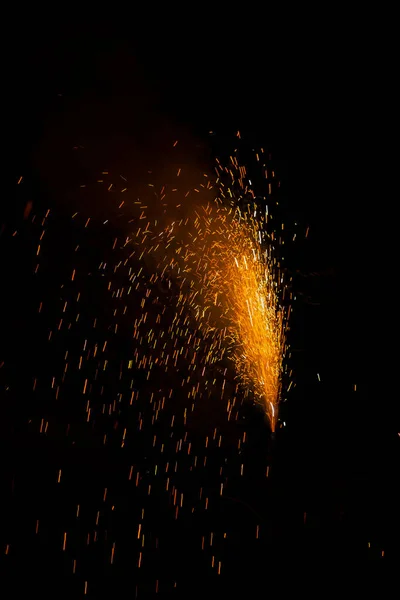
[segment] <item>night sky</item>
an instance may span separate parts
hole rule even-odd
[[[191,597],[195,590],[232,590],[236,585],[263,582],[270,565],[325,562],[330,565],[381,560],[395,562],[398,557],[398,430],[390,404],[397,401],[384,356],[389,351],[375,340],[387,317],[378,307],[381,284],[376,270],[374,241],[365,214],[364,188],[356,189],[360,171],[353,156],[355,133],[343,127],[343,116],[353,111],[352,103],[344,104],[336,68],[322,75],[309,59],[297,60],[288,51],[288,36],[269,25],[274,32],[222,33],[217,25],[192,29],[153,27],[146,21],[114,23],[105,19],[72,21],[56,27],[21,25],[15,33],[7,85],[10,99],[7,187],[1,206],[0,423],[2,451],[1,481],[5,503],[0,520],[1,563],[21,583],[34,571],[31,590],[65,591],[69,597]],[[101,177],[120,188],[127,177],[134,194],[141,194],[149,180],[160,186],[181,166],[190,187],[202,173],[212,171],[216,156],[229,155],[238,129],[247,153],[262,146],[281,186],[273,192],[277,216],[291,229],[296,221],[299,240],[287,247],[285,268],[295,297],[288,335],[293,385],[281,407],[282,426],[272,447],[269,430],[259,409],[243,400],[237,421],[228,423],[217,392],[206,400],[188,429],[193,448],[190,455],[180,450],[175,486],[186,497],[179,518],[174,518],[175,502],[153,470],[163,465],[152,444],[154,434],[166,445],[163,461],[176,461],[176,445],[187,431],[180,422],[172,440],[164,423],[185,406],[177,374],[156,381],[162,395],[178,389],[161,425],[138,427],[124,404],[113,419],[86,423],[85,402],[76,392],[86,378],[75,369],[56,401],[49,383],[32,391],[32,382],[61,378],[66,348],[78,360],[80,341],[98,342],[90,327],[98,316],[100,333],[107,337],[112,321],[112,304],[93,271],[101,261],[116,261],[111,252],[112,240],[127,233],[128,219],[110,206],[106,188],[96,192],[93,183]],[[110,402],[129,391],[130,380],[119,374],[120,365],[131,359],[135,348],[122,319],[117,339],[109,345],[110,374],[104,383]],[[84,289],[81,323],[72,338],[60,335],[49,348],[48,333],[60,319],[62,302]],[[141,399],[137,409],[148,424],[152,413],[146,401],[153,389],[137,371],[134,389]],[[42,229],[46,229],[46,244],[36,277],[36,250]],[[221,497],[217,472],[223,466],[228,490]],[[196,452],[209,466],[197,472],[190,461]],[[66,282],[77,264],[81,273],[76,289]],[[142,532],[138,535],[139,523],[146,537],[141,565],[137,566]],[[155,208],[149,208],[151,218],[168,219]],[[123,428],[128,430],[126,448],[120,448]],[[211,499],[206,511],[198,489]],[[47,434],[40,432],[42,419],[49,422]],[[239,453],[236,440],[248,436]],[[204,437],[210,436],[210,447],[205,452]],[[228,381],[228,394],[234,392],[234,382]],[[222,366],[214,376],[221,381]],[[167,291],[159,291],[168,304]],[[106,431],[110,444],[102,443]],[[43,315],[37,313],[43,299]]]

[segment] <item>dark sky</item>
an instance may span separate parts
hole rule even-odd
[[[396,554],[393,538],[395,471],[398,442],[393,421],[387,419],[395,392],[385,362],[386,349],[374,342],[376,332],[386,325],[379,298],[381,286],[372,227],[366,206],[366,186],[360,163],[356,94],[333,57],[333,47],[318,64],[316,47],[299,56],[280,18],[259,28],[225,22],[166,26],[138,16],[133,20],[105,16],[94,19],[70,17],[50,27],[39,19],[17,26],[8,63],[10,143],[12,201],[2,204],[7,231],[20,221],[23,207],[30,196],[42,208],[48,202],[69,213],[77,185],[102,167],[134,176],[149,168],[160,169],[169,161],[164,152],[172,139],[181,138],[189,152],[180,156],[193,171],[210,163],[216,145],[224,146],[237,129],[272,152],[282,184],[282,197],[287,217],[311,228],[309,238],[290,256],[290,268],[296,273],[294,286],[300,299],[291,332],[298,387],[285,409],[290,427],[278,457],[277,495],[280,503],[280,551],[285,557],[284,542],[302,543],[297,533],[290,533],[290,526],[305,509],[315,516],[303,548],[314,557],[319,543],[329,553],[329,535],[335,540],[330,550],[364,557],[364,541],[369,537]],[[25,264],[24,249],[5,266],[5,274],[18,281],[18,269]],[[9,309],[23,290],[21,279],[7,301]],[[15,196],[15,178],[24,174],[26,189]],[[70,148],[81,145],[89,151],[80,158],[72,158]],[[250,503],[256,504],[257,486],[254,480],[250,486]],[[255,439],[264,434],[257,420],[254,425]],[[316,372],[324,374],[321,385],[316,384]],[[20,343],[13,340],[15,356],[19,353]],[[340,519],[341,534],[333,533]]]
[[[57,94],[62,94],[69,101],[92,103],[94,97],[104,105],[97,107],[97,114],[103,110],[102,119],[104,126],[115,130],[115,123],[108,122],[120,118],[119,125],[129,130],[145,120],[147,132],[149,121],[163,122],[172,120],[195,132],[209,127],[230,130],[235,127],[254,126],[276,143],[281,139],[281,146],[285,147],[284,139],[289,127],[290,106],[293,102],[293,92],[284,41],[278,36],[260,36],[255,32],[245,32],[239,41],[229,28],[222,30],[217,27],[148,27],[138,18],[134,26],[101,18],[90,21],[62,22],[53,28],[41,23],[32,25],[22,24],[15,38],[12,59],[10,84],[18,116],[17,130],[26,144],[26,127],[40,137],[41,127],[51,113],[60,109],[57,103]],[[92,124],[102,128],[94,115]],[[119,106],[119,116],[115,115],[114,106]]]

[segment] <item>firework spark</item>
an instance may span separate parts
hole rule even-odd
[[[222,360],[225,355],[232,360],[236,368],[237,378],[243,387],[252,391],[257,402],[263,406],[273,431],[277,422],[285,341],[284,330],[284,311],[279,304],[279,287],[278,270],[274,264],[271,249],[263,246],[262,220],[256,220],[256,210],[242,214],[240,210],[209,205],[197,211],[193,224],[193,234],[187,219],[185,223],[185,231],[191,242],[182,242],[179,237],[179,224],[173,223],[168,231],[166,246],[170,247],[173,240],[180,239],[174,246],[172,260],[167,253],[162,263],[168,262],[180,284],[179,304],[188,306],[196,318],[198,330],[202,332],[207,344],[205,363],[211,364]]]
[[[277,424],[285,346],[284,282],[274,248],[281,242],[267,212],[275,176],[262,152],[255,155],[261,170],[265,196],[256,197],[246,169],[233,156],[226,167],[217,161],[215,178],[204,174],[185,176],[185,166],[177,168],[169,184],[158,181],[149,171],[140,192],[130,187],[129,178],[105,171],[79,187],[79,194],[97,199],[90,213],[81,198],[67,220],[53,208],[36,213],[30,205],[23,214],[31,236],[38,241],[34,249],[35,347],[30,363],[24,364],[24,377],[15,378],[16,365],[0,362],[0,374],[10,398],[8,405],[18,403],[20,418],[31,435],[50,448],[55,440],[63,440],[66,459],[42,468],[39,508],[51,496],[61,512],[39,511],[35,503],[25,506],[30,530],[39,541],[56,528],[59,535],[47,552],[68,570],[88,595],[96,583],[82,555],[97,561],[96,547],[101,546],[110,574],[126,554],[137,569],[132,585],[138,590],[140,579],[159,554],[159,538],[165,547],[187,546],[187,522],[199,527],[191,537],[207,557],[215,575],[225,577],[224,547],[234,542],[235,533],[227,519],[219,531],[205,519],[214,512],[220,520],[220,499],[235,496],[235,478],[246,479],[247,465],[241,450],[248,444],[247,432],[236,426],[246,395],[261,405],[274,432]],[[160,507],[172,516],[175,529],[171,536],[159,520]],[[125,546],[120,539],[120,523],[131,523],[130,536],[136,541]],[[27,467],[22,475],[37,490],[36,471]],[[263,537],[263,528],[251,522],[251,535],[256,541]],[[14,538],[10,531],[7,551],[12,557]],[[79,464],[72,449],[88,457]],[[158,590],[159,576],[154,574],[154,590]],[[96,449],[93,462],[86,448]],[[130,498],[126,506],[119,498]]]

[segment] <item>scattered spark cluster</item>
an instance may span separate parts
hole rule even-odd
[[[278,231],[270,225],[269,205],[278,183],[262,151],[253,154],[262,174],[263,196],[256,195],[246,170],[234,154],[226,167],[217,160],[216,177],[203,176],[195,185],[181,188],[184,168],[177,168],[174,184],[159,186],[151,181],[142,199],[130,194],[127,176],[115,178],[106,170],[81,192],[100,186],[110,208],[105,220],[75,211],[67,224],[50,209],[39,215],[27,204],[24,216],[31,224],[31,235],[37,238],[34,267],[38,356],[26,368],[24,379],[31,377],[22,414],[28,434],[43,440],[45,450],[61,443],[36,480],[37,464],[32,470],[33,485],[38,488],[26,516],[26,526],[35,537],[32,548],[42,544],[54,554],[60,553],[64,571],[76,577],[82,594],[90,596],[93,576],[91,566],[134,571],[132,587],[139,598],[141,586],[150,586],[153,594],[179,587],[178,557],[166,557],[179,543],[207,573],[223,576],[227,547],[237,535],[231,522],[221,516],[221,508],[234,499],[248,468],[246,457],[247,433],[240,410],[252,401],[261,405],[273,432],[278,426],[278,409],[285,370],[285,327],[291,298],[274,247],[282,243],[283,224]],[[249,521],[249,541],[262,538],[262,524],[257,511],[242,502]],[[9,402],[19,403],[19,382],[11,377],[7,390]],[[6,545],[6,555],[19,552],[11,529]],[[261,463],[256,481],[266,480],[269,465]],[[61,220],[62,231],[70,230],[69,238],[61,241],[57,232]],[[51,506],[46,511],[41,504],[41,488]]]

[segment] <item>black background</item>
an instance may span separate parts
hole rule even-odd
[[[74,138],[90,146],[93,155],[123,169],[128,154],[137,158],[138,171],[151,160],[161,165],[166,141],[178,137],[189,140],[197,153],[196,162],[208,164],[214,143],[223,145],[237,131],[271,150],[282,186],[286,218],[310,227],[309,237],[290,258],[290,268],[296,273],[293,287],[298,296],[290,332],[297,386],[284,408],[288,426],[277,442],[274,488],[259,490],[256,479],[249,486],[249,505],[272,504],[277,519],[272,519],[270,539],[260,555],[251,550],[237,562],[242,568],[231,573],[233,580],[255,578],[268,560],[337,562],[374,559],[393,560],[398,554],[396,504],[398,435],[392,412],[396,393],[388,357],[391,341],[379,332],[390,329],[392,306],[384,301],[387,262],[373,213],[379,210],[379,196],[368,174],[378,168],[379,148],[360,116],[363,94],[363,62],[357,65],[333,44],[311,44],[290,38],[281,19],[274,19],[258,32],[243,23],[213,22],[153,26],[150,19],[137,16],[134,20],[74,19],[48,26],[39,19],[17,26],[9,52],[6,96],[11,106],[2,116],[9,128],[10,190],[2,202],[2,282],[10,282],[4,294],[2,352],[17,364],[24,351],[24,330],[20,307],[31,300],[24,293],[24,280],[32,266],[27,258],[29,242],[8,256],[11,232],[19,226],[26,201],[31,197],[36,207],[59,202],[59,211],[68,210],[68,192],[58,201],[53,194],[65,172],[59,166],[65,144]],[[18,411],[3,406],[3,439],[11,460],[4,478],[6,493],[10,493],[10,480],[23,462],[21,456],[34,450],[36,442],[17,437]],[[34,559],[29,555],[14,564],[17,573],[24,572]],[[253,414],[255,438],[266,433]],[[23,173],[26,191],[16,190],[15,181]],[[216,143],[207,132],[216,131]],[[76,182],[65,182],[72,190]],[[182,573],[186,570],[182,552]],[[21,532],[21,548],[26,543]]]

